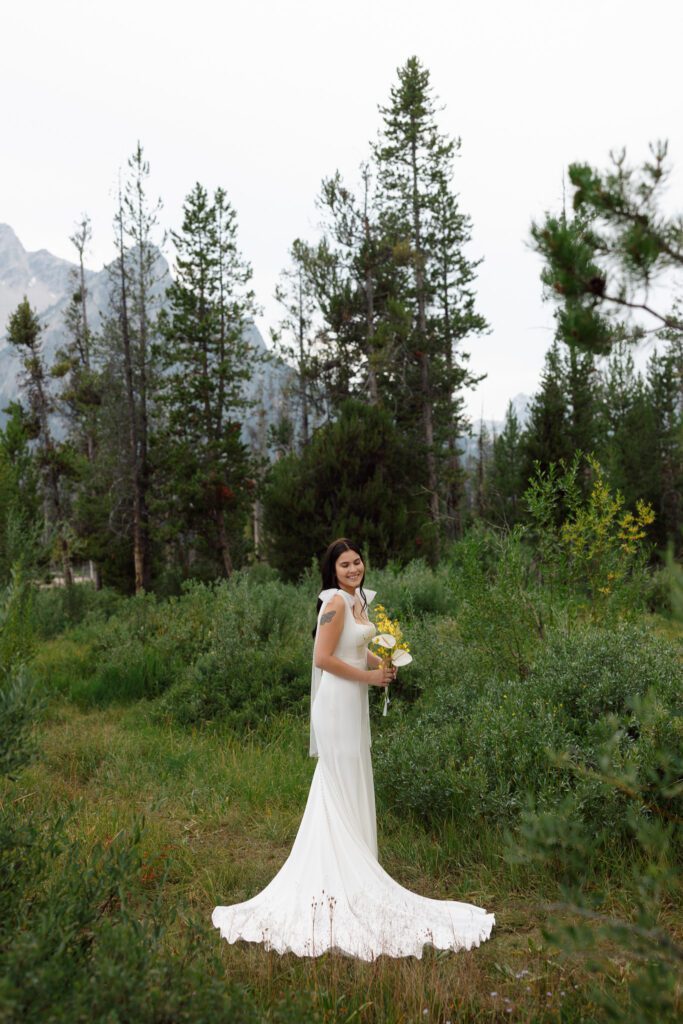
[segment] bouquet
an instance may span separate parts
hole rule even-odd
[[[374,652],[390,665],[400,666],[409,664],[413,659],[409,652],[409,647],[402,637],[402,633],[398,621],[390,619],[386,613],[385,607],[379,604],[375,606],[377,614],[375,624],[379,632],[369,643],[374,647]],[[383,711],[383,715],[386,716],[389,702],[388,685],[385,689],[385,697]]]

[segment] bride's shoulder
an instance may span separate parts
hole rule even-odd
[[[331,593],[328,599],[324,599],[321,611],[320,620],[321,624],[331,621],[334,616],[337,612],[342,612],[345,608],[345,603],[344,599],[340,593]]]

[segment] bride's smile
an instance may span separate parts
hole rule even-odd
[[[337,560],[336,567],[336,575],[340,588],[344,589],[353,593],[362,580],[364,574],[365,568],[361,557],[353,552],[346,552]]]

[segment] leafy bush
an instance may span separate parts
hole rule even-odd
[[[454,577],[454,586],[459,599],[458,622],[461,639],[488,667],[489,672],[501,678],[512,677],[523,679],[529,674],[534,655],[543,638],[547,618],[545,597],[534,581],[530,551],[524,546],[524,527],[517,526],[509,533],[494,534],[477,531],[459,547],[457,571]]]
[[[36,635],[42,639],[49,639],[86,620],[92,624],[105,622],[112,616],[122,611],[128,600],[112,588],[103,588],[98,591],[90,583],[79,583],[68,587],[56,587],[36,589],[34,593],[32,612],[32,624]]]
[[[138,700],[156,698],[173,683],[180,670],[176,663],[168,658],[157,647],[138,644],[129,646],[124,659],[119,656],[101,665],[91,679],[73,680],[70,686],[70,695],[74,702],[83,707],[104,706],[114,703],[127,703]]]
[[[683,802],[681,779],[683,775],[681,712],[677,712],[671,736],[661,734],[662,710],[659,699],[633,697],[626,705],[642,732],[651,738],[649,764],[638,758],[637,768],[628,760],[616,766],[611,752],[622,748],[624,732],[614,719],[596,766],[580,760],[575,767],[581,778],[587,773],[598,781],[602,799],[621,810],[620,838],[627,844],[628,856],[619,858],[619,883],[630,894],[631,914],[615,914],[613,894],[598,866],[604,863],[606,849],[615,844],[611,822],[601,824],[586,816],[580,786],[555,808],[543,810],[533,800],[523,814],[520,833],[509,837],[506,857],[513,862],[547,866],[559,882],[559,898],[547,908],[546,936],[565,953],[590,951],[589,967],[600,976],[609,975],[616,958],[624,967],[622,976],[628,986],[630,1001],[618,1000],[600,983],[588,995],[609,1017],[634,1024],[679,1021],[683,949],[665,925],[670,906],[680,905],[683,844],[680,825]],[[585,883],[589,874],[594,882],[589,888]]]
[[[15,772],[34,758],[36,751],[36,744],[33,732],[33,725],[45,705],[44,697],[39,693],[34,679],[29,673],[25,666],[19,666],[12,674],[5,679],[0,687],[0,774],[13,778]]]
[[[152,871],[142,853],[144,820],[137,820],[109,839],[90,846],[67,839],[68,815],[44,818],[16,809],[9,800],[0,817],[0,1022],[47,1020],[62,1024],[91,1024],[95,1022],[128,1021],[155,1024],[171,1020],[180,1024],[204,1020],[229,1020],[241,1024],[262,1019],[255,1001],[238,986],[226,979],[218,952],[217,932],[205,922],[189,916],[187,907],[168,909],[163,884],[171,863],[158,857]],[[168,943],[177,909],[183,909],[186,927]],[[274,1021],[296,1019],[275,1008]]]
[[[546,585],[583,596],[592,619],[600,621],[619,613],[631,613],[645,608],[652,589],[652,579],[647,567],[648,554],[647,529],[655,518],[650,504],[637,500],[635,511],[624,510],[624,499],[619,491],[611,492],[600,465],[594,457],[577,452],[570,465],[552,463],[546,473],[539,466],[523,496],[532,520],[540,574]],[[590,478],[590,487],[587,496],[583,498],[580,474],[584,484]]]
[[[34,593],[22,561],[19,560],[12,565],[10,582],[4,590],[0,603],[0,677],[11,674],[15,667],[29,660],[34,648],[34,635],[31,623],[32,604]]]
[[[448,563],[444,562],[432,569],[422,558],[414,559],[403,567],[396,561],[390,561],[384,570],[373,570],[371,574],[372,588],[378,592],[377,600],[390,609],[392,614],[402,621],[425,615],[454,615],[457,607],[457,601],[452,574]]]
[[[212,592],[210,620],[207,624],[204,647],[200,655],[186,666],[177,682],[160,702],[154,714],[188,725],[217,718],[225,719],[237,727],[255,726],[269,719],[277,712],[298,704],[307,709],[305,701],[310,692],[311,638],[305,623],[315,620],[315,598],[299,588],[273,580],[254,586],[248,572],[234,575],[230,580],[214,587]]]
[[[683,741],[681,668],[676,647],[626,622],[612,629],[583,625],[568,636],[558,629],[550,633],[526,680],[491,678],[485,657],[470,658],[466,646],[451,643],[442,662],[438,640],[421,651],[421,659],[432,662],[430,686],[422,668],[422,695],[412,708],[382,721],[387,724],[373,738],[373,757],[379,794],[397,813],[414,814],[433,824],[450,816],[461,820],[483,817],[498,823],[518,821],[529,791],[535,794],[539,807],[554,807],[570,792],[576,795],[584,820],[622,835],[624,804],[618,792],[606,791],[593,770],[607,757],[614,770],[630,770],[636,780],[645,777],[662,750],[673,749]],[[654,702],[647,726],[633,712],[634,700],[647,696]],[[618,727],[620,743],[605,746]],[[581,774],[574,770],[578,760],[588,769]]]

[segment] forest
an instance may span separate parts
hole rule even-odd
[[[573,162],[565,206],[528,225],[555,327],[538,386],[523,417],[511,402],[499,433],[467,417],[466,396],[481,380],[467,365],[473,343],[491,329],[477,303],[477,261],[466,254],[476,231],[454,182],[460,139],[443,135],[429,70],[414,56],[399,68],[355,183],[333,171],[319,185],[320,236],[294,239],[275,294],[281,314],[265,353],[250,345],[248,328],[261,307],[238,236],[238,214],[224,189],[192,185],[174,231],[172,279],[160,286],[157,254],[167,245],[142,143],[137,142],[115,200],[107,317],[93,317],[84,268],[92,226],[84,215],[72,235],[76,265],[62,348],[47,362],[40,316],[25,297],[8,319],[7,340],[22,361],[18,396],[0,433],[0,1021],[266,1022],[677,1021],[683,1009],[681,878],[683,845],[683,311],[678,295],[683,264],[683,216],[668,213],[663,197],[671,172],[666,141],[654,142],[642,167],[612,151],[601,168]],[[322,553],[334,537],[349,537],[363,549],[368,581],[403,629],[415,661],[397,679],[388,715],[370,694],[381,862],[404,886],[441,899],[452,893],[495,910],[497,927],[480,950],[364,964],[331,954],[309,962],[242,944],[218,943],[209,910],[260,891],[285,860],[300,819],[312,770],[307,753],[311,645]],[[244,392],[261,364],[279,368],[277,408]],[[244,421],[262,424],[245,441]]]

